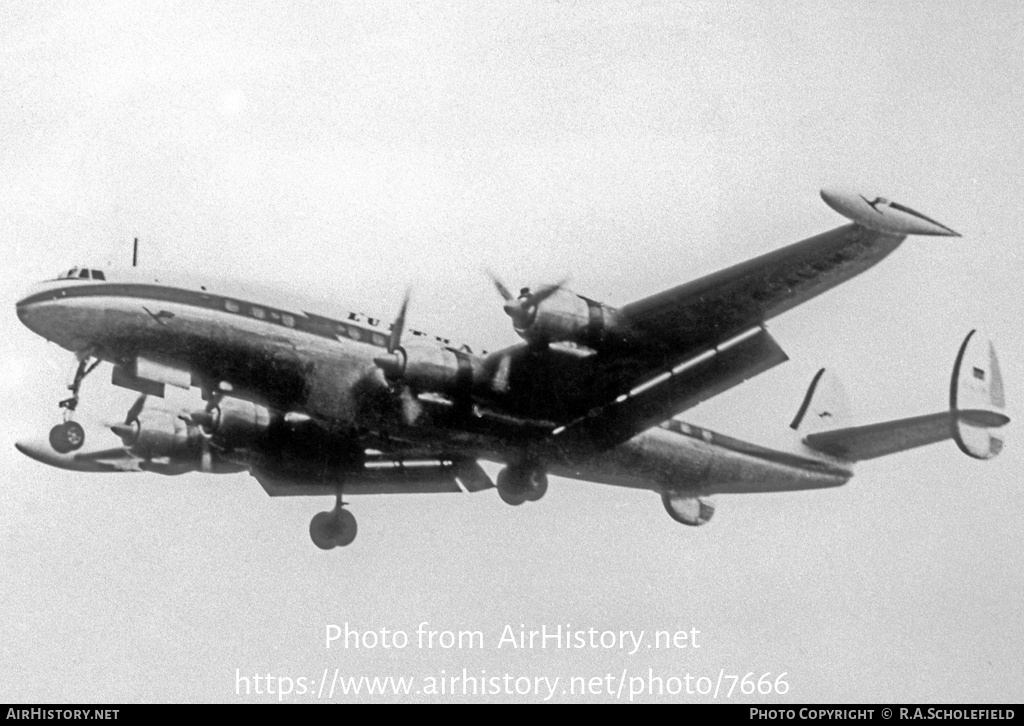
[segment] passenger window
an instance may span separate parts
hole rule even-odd
[[[266,318],[265,311],[261,308],[253,306],[251,309],[251,314],[256,318],[262,320]]]
[[[295,320],[293,316],[289,314],[282,314],[282,321],[286,327],[294,327],[295,323]]]
[[[347,331],[351,338],[358,341],[361,340],[362,335],[360,329],[355,327],[349,327]]]
[[[384,336],[378,333],[373,333],[373,343],[376,345],[382,347],[386,345]]]
[[[241,307],[235,302],[231,300],[227,300],[225,303],[225,308],[230,312],[234,313],[238,313]]]

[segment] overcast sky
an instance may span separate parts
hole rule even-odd
[[[8,701],[236,701],[235,673],[314,677],[328,667],[353,676],[503,675],[572,676],[786,674],[790,693],[767,701],[1021,701],[1024,678],[1021,446],[1011,433],[1004,455],[991,462],[970,461],[950,442],[862,465],[843,489],[799,494],[722,496],[713,523],[696,531],[669,520],[655,494],[554,479],[543,502],[512,509],[494,494],[354,498],[360,536],[350,548],[323,553],[308,541],[308,519],[331,500],[271,500],[249,476],[91,476],[47,468],[16,453],[12,441],[48,431],[73,368],[71,354],[37,338],[16,320],[13,303],[29,284],[75,264],[126,265],[139,235],[142,265],[272,284],[390,318],[412,284],[409,324],[492,348],[517,340],[482,269],[493,268],[512,285],[560,280],[586,296],[621,304],[844,223],[817,198],[820,186],[837,181],[898,200],[963,233],[962,239],[913,238],[876,269],[769,324],[792,361],[684,415],[684,419],[761,443],[789,446],[788,425],[815,370],[825,364],[841,375],[862,422],[943,410],[957,344],[975,326],[992,334],[1001,353],[1011,417],[1019,419],[1021,360],[1022,109],[1024,14],[1017,3],[311,3],[4,3],[0,11],[0,232],[6,278],[0,320],[0,537],[0,684]],[[701,649],[640,651],[496,649],[503,627],[568,625],[585,630],[700,630]],[[324,650],[325,626],[414,631],[425,620],[438,629],[483,631],[484,650]],[[102,369],[83,388],[82,420],[120,419],[132,399]]]

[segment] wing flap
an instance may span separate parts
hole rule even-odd
[[[251,469],[250,473],[270,496],[310,496],[333,495],[340,491],[346,494],[408,494],[478,492],[494,486],[490,478],[476,460],[461,455],[424,458],[407,457],[398,458],[381,454],[368,456],[364,467],[335,478],[308,478],[271,475],[258,469]]]
[[[764,328],[756,328],[745,334],[683,362],[634,388],[608,405],[591,411],[587,415],[556,431],[544,444],[554,446],[564,457],[584,458],[608,449],[669,418],[733,387],[787,360],[787,356],[778,344]]]

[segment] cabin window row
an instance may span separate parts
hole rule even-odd
[[[290,328],[294,328],[296,324],[295,316],[275,310],[230,299],[226,299],[223,306],[229,313],[248,315],[256,319],[285,325]],[[353,340],[367,343],[380,347],[388,347],[388,335],[352,325],[337,323],[334,330],[335,335],[340,338],[348,337]],[[425,337],[431,337],[424,333],[410,329],[408,332],[410,336]],[[450,340],[439,338],[434,339],[445,345],[450,345]],[[461,346],[462,350],[471,354],[472,350],[467,346]],[[486,350],[481,352],[486,355]]]
[[[225,300],[224,307],[228,312],[240,314],[248,314],[256,319],[279,323],[291,328],[295,327],[296,321],[294,316],[290,314],[264,308],[260,306],[250,305],[245,305],[233,300]],[[242,311],[244,306],[245,312]]]
[[[296,322],[294,315],[265,308],[261,306],[245,304],[229,299],[224,302],[225,309],[229,312],[237,314],[247,314],[255,319],[282,324],[290,328],[295,328]],[[387,339],[383,334],[370,331],[354,326],[349,326],[338,324],[335,330],[336,336],[352,338],[352,340],[366,342],[381,347],[387,347]]]

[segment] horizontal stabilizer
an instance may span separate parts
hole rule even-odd
[[[955,362],[950,388],[950,409],[944,412],[861,426],[812,431],[803,440],[805,445],[817,451],[848,461],[867,460],[953,438],[961,450],[970,456],[983,459],[991,458],[1002,451],[1003,437],[999,430],[1011,420],[1002,412],[1005,405],[1002,380],[994,348],[990,341],[979,342],[972,330],[962,344]],[[808,412],[816,412],[814,401],[821,371],[812,384],[793,426],[797,427]]]
[[[858,461],[871,459],[945,440],[952,437],[954,427],[961,424],[984,429],[1000,427],[1010,421],[1005,415],[983,410],[968,410],[955,413],[951,411],[862,426],[834,430],[807,436],[804,441],[811,448],[848,461]]]

